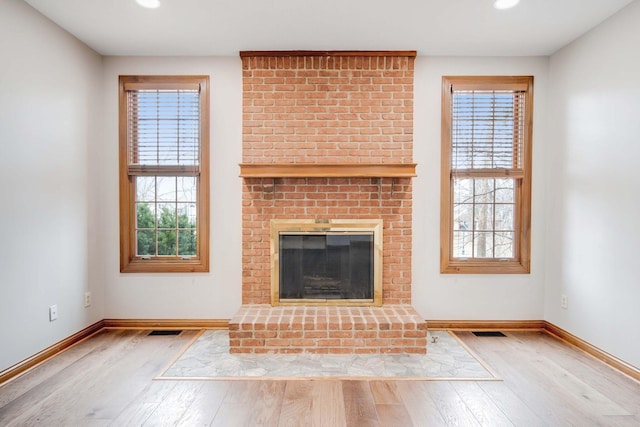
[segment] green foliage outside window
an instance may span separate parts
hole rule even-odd
[[[195,256],[197,243],[196,230],[196,224],[194,219],[190,219],[185,212],[177,214],[177,225],[176,222],[176,210],[168,207],[172,205],[164,204],[160,209],[160,213],[158,217],[157,228],[155,214],[151,208],[152,204],[146,203],[137,203],[137,256]]]

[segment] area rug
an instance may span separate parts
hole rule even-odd
[[[355,355],[281,354],[229,354],[228,332],[224,330],[205,330],[183,349],[177,357],[156,379],[175,380],[207,380],[268,379],[362,379],[427,380],[499,380],[495,373],[456,337],[453,333],[445,331],[429,331],[427,355],[402,354],[384,355],[377,354]]]

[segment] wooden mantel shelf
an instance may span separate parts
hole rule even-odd
[[[331,178],[329,177],[342,178],[350,177],[359,178],[411,178],[417,176],[415,171],[416,167],[416,163],[360,163],[338,164],[300,163],[293,164],[272,163],[240,163],[240,177],[247,178]]]

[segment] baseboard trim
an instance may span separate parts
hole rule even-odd
[[[495,330],[542,330],[545,326],[545,322],[540,320],[511,320],[513,321],[498,320],[427,320],[427,325],[428,329],[437,330],[476,330],[480,331]]]
[[[104,328],[125,329],[228,329],[229,319],[103,319]]]
[[[640,381],[640,369],[604,351],[582,339],[551,323],[544,320],[544,331],[553,336],[581,350],[595,358],[603,362],[613,368],[625,374],[638,381]]]
[[[76,344],[86,339],[103,329],[104,321],[101,320],[60,341],[24,360],[0,372],[0,385],[22,374],[48,359],[58,354]]]

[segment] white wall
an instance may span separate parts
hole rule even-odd
[[[103,101],[105,106],[105,130],[101,148],[93,164],[101,178],[98,190],[101,196],[98,201],[101,214],[99,220],[101,251],[99,258],[104,279],[105,318],[154,318],[230,319],[241,304],[241,182],[238,165],[241,161],[242,101],[241,62],[239,57],[220,58],[212,57],[193,58],[187,57],[157,58],[123,57],[106,57],[104,61]],[[118,76],[126,74],[188,74],[209,75],[211,86],[211,140],[210,144],[211,174],[210,273],[162,274],[119,273],[118,169]]]
[[[241,181],[238,177],[238,164],[241,160],[241,66],[239,58],[149,58],[105,57],[104,90],[106,130],[98,167],[102,176],[100,220],[102,230],[106,307],[106,318],[230,318],[241,304]],[[210,74],[212,83],[212,187],[211,274],[165,275],[119,274],[118,269],[117,103],[117,78],[119,74]],[[416,70],[415,159],[419,166],[419,178],[414,181],[414,305],[423,316],[434,319],[542,319],[543,290],[542,215],[544,202],[540,186],[535,185],[544,174],[534,167],[533,268],[532,275],[486,276],[442,276],[438,271],[439,235],[440,95],[441,76],[445,74],[518,74],[535,76],[535,106],[543,105],[545,101],[548,58],[417,58]],[[544,109],[536,106],[534,139],[543,133]],[[534,165],[542,155],[544,139],[540,137],[540,145],[535,145]]]
[[[105,58],[104,89],[106,130],[99,166],[103,179],[100,191],[103,235],[105,270],[106,317],[123,318],[230,318],[241,303],[241,190],[237,164],[241,161],[241,66],[239,58],[148,58],[116,57]],[[118,269],[117,104],[117,75],[122,74],[146,74],[210,74],[212,81],[212,238],[211,273],[198,275],[159,275],[119,274]],[[534,139],[543,133],[544,109],[539,106],[545,103],[548,59],[544,58],[417,58],[416,69],[415,158],[420,176],[414,181],[414,305],[425,317],[435,319],[542,319],[543,290],[543,262],[542,245],[544,200],[541,186],[536,185],[544,174],[534,167],[533,267],[532,275],[486,276],[445,276],[438,273],[439,233],[440,94],[441,76],[445,74],[518,74],[535,76],[535,116]],[[540,144],[534,146],[534,165],[542,155],[544,139],[540,137]]]
[[[414,160],[418,165],[418,177],[414,179],[413,192],[413,305],[421,315],[428,319],[449,320],[518,320],[541,319],[543,314],[544,282],[544,214],[546,202],[543,190],[547,145],[545,136],[548,77],[548,57],[489,58],[441,57],[417,57],[415,69],[414,151]],[[485,275],[439,274],[440,221],[441,84],[443,75],[534,75],[534,104],[532,208],[532,242],[531,275]]]
[[[24,2],[17,0],[2,0],[0,4],[0,189],[0,222],[2,230],[2,243],[0,247],[0,371],[103,318],[100,285],[92,283],[88,260],[95,247],[89,244],[90,213],[89,200],[89,147],[98,142],[100,105],[101,57],[39,14]],[[92,307],[84,309],[83,296],[86,290],[96,291]],[[49,323],[48,306],[58,304],[59,320]]]
[[[549,139],[553,150],[547,170],[548,176],[546,187],[549,193],[545,319],[636,366],[640,366],[640,278],[638,271],[640,232],[640,93],[640,3],[636,1],[586,35],[553,55],[550,60]],[[560,309],[561,294],[568,295],[568,310]]]

